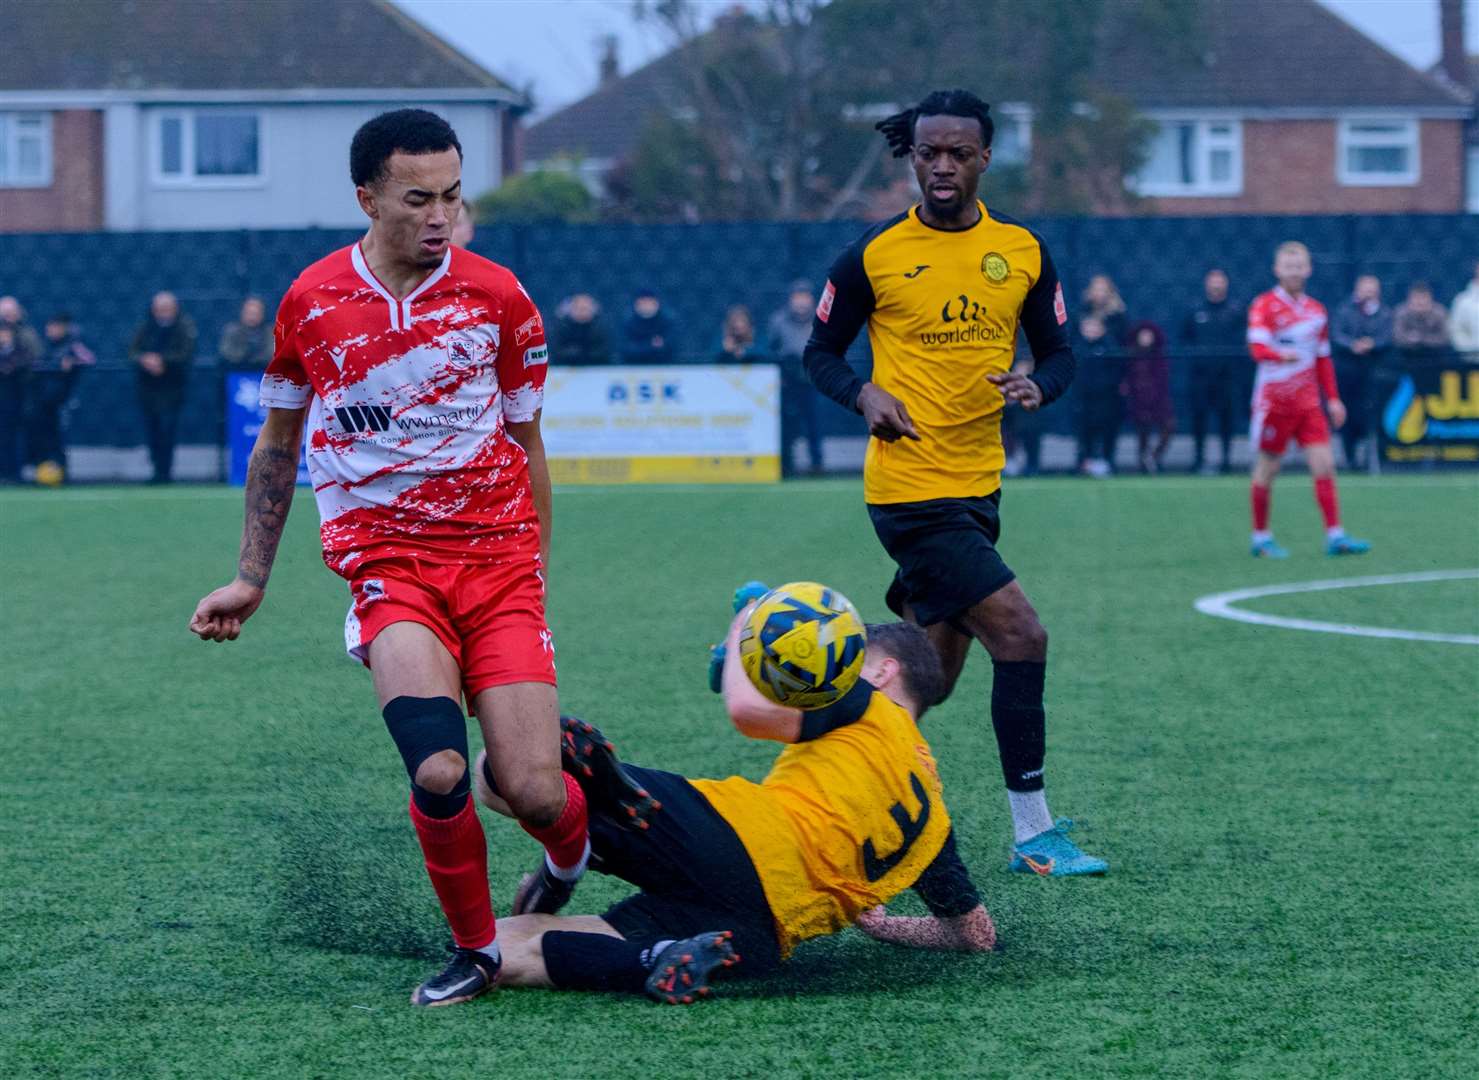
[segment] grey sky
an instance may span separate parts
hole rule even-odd
[[[669,43],[655,26],[634,21],[632,0],[394,0],[399,6],[503,78],[533,91],[539,116],[586,95],[596,84],[599,43],[606,34],[618,37],[622,72],[628,72],[667,50]],[[1362,31],[1416,66],[1427,67],[1439,56],[1438,0],[1319,0]],[[1466,28],[1469,52],[1479,52],[1479,0],[1466,0]],[[734,0],[697,0],[709,18],[736,5]],[[1240,0],[1214,0],[1233,4]]]

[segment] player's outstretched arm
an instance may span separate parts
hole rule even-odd
[[[747,737],[793,743],[799,740],[802,724],[802,714],[800,710],[780,706],[765,699],[753,685],[744,671],[740,655],[740,634],[753,607],[753,602],[741,610],[732,621],[726,641],[722,688],[726,707],[734,727]]]
[[[861,931],[876,940],[908,947],[950,951],[990,951],[996,944],[995,926],[985,907],[979,904],[964,915],[949,917],[923,916],[919,917],[890,916],[882,905],[865,911],[859,917],[856,924]]]
[[[211,593],[200,601],[190,622],[190,630],[204,640],[225,641],[239,637],[241,624],[255,612],[262,600],[294,494],[305,409],[270,409],[249,459],[245,493],[245,519],[236,579]]]

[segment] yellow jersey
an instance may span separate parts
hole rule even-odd
[[[1033,377],[1044,391],[1044,404],[1062,394],[1073,375],[1063,290],[1043,240],[1028,228],[979,204],[980,219],[970,228],[948,232],[922,222],[917,207],[869,230],[834,262],[819,302],[806,355],[806,368],[819,389],[853,410],[863,382],[842,358],[865,322],[874,359],[871,381],[904,403],[921,440],[869,441],[865,462],[865,498],[869,505],[986,496],[998,489],[1005,460],[1000,429],[1004,397],[986,376],[1007,372],[1012,367],[1019,325],[1025,333],[1038,366]]]
[[[741,777],[690,781],[738,835],[755,868],[775,920],[782,958],[788,956],[801,940],[838,931],[856,920],[858,914],[913,886],[941,852],[952,832],[935,761],[914,720],[904,709],[862,680],[837,705],[806,714],[801,740],[784,749],[761,784]],[[976,901],[967,877],[965,887]]]

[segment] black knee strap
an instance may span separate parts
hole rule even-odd
[[[402,696],[393,699],[384,707],[383,716],[388,730],[402,756],[408,774],[413,781],[420,766],[429,758],[441,752],[451,750],[467,759],[469,750],[465,719],[460,704],[448,697],[424,698]]]

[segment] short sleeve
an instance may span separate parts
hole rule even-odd
[[[541,411],[548,364],[548,349],[544,327],[539,311],[521,284],[515,280],[505,304],[499,331],[499,342],[496,366],[505,420],[516,423],[530,422]]]
[[[934,861],[923,871],[913,888],[936,918],[951,918],[965,915],[980,905],[979,894],[958,852],[952,828]]]
[[[1068,317],[1061,281],[1045,244],[1038,238],[1040,265],[1038,277],[1026,295],[1023,305],[1020,322],[1034,357],[1039,360],[1070,346],[1066,325]]]
[[[262,406],[272,408],[299,409],[306,407],[313,395],[313,389],[302,362],[297,340],[296,300],[293,290],[288,290],[279,307],[274,328],[274,345],[273,354],[261,381],[258,400]]]

